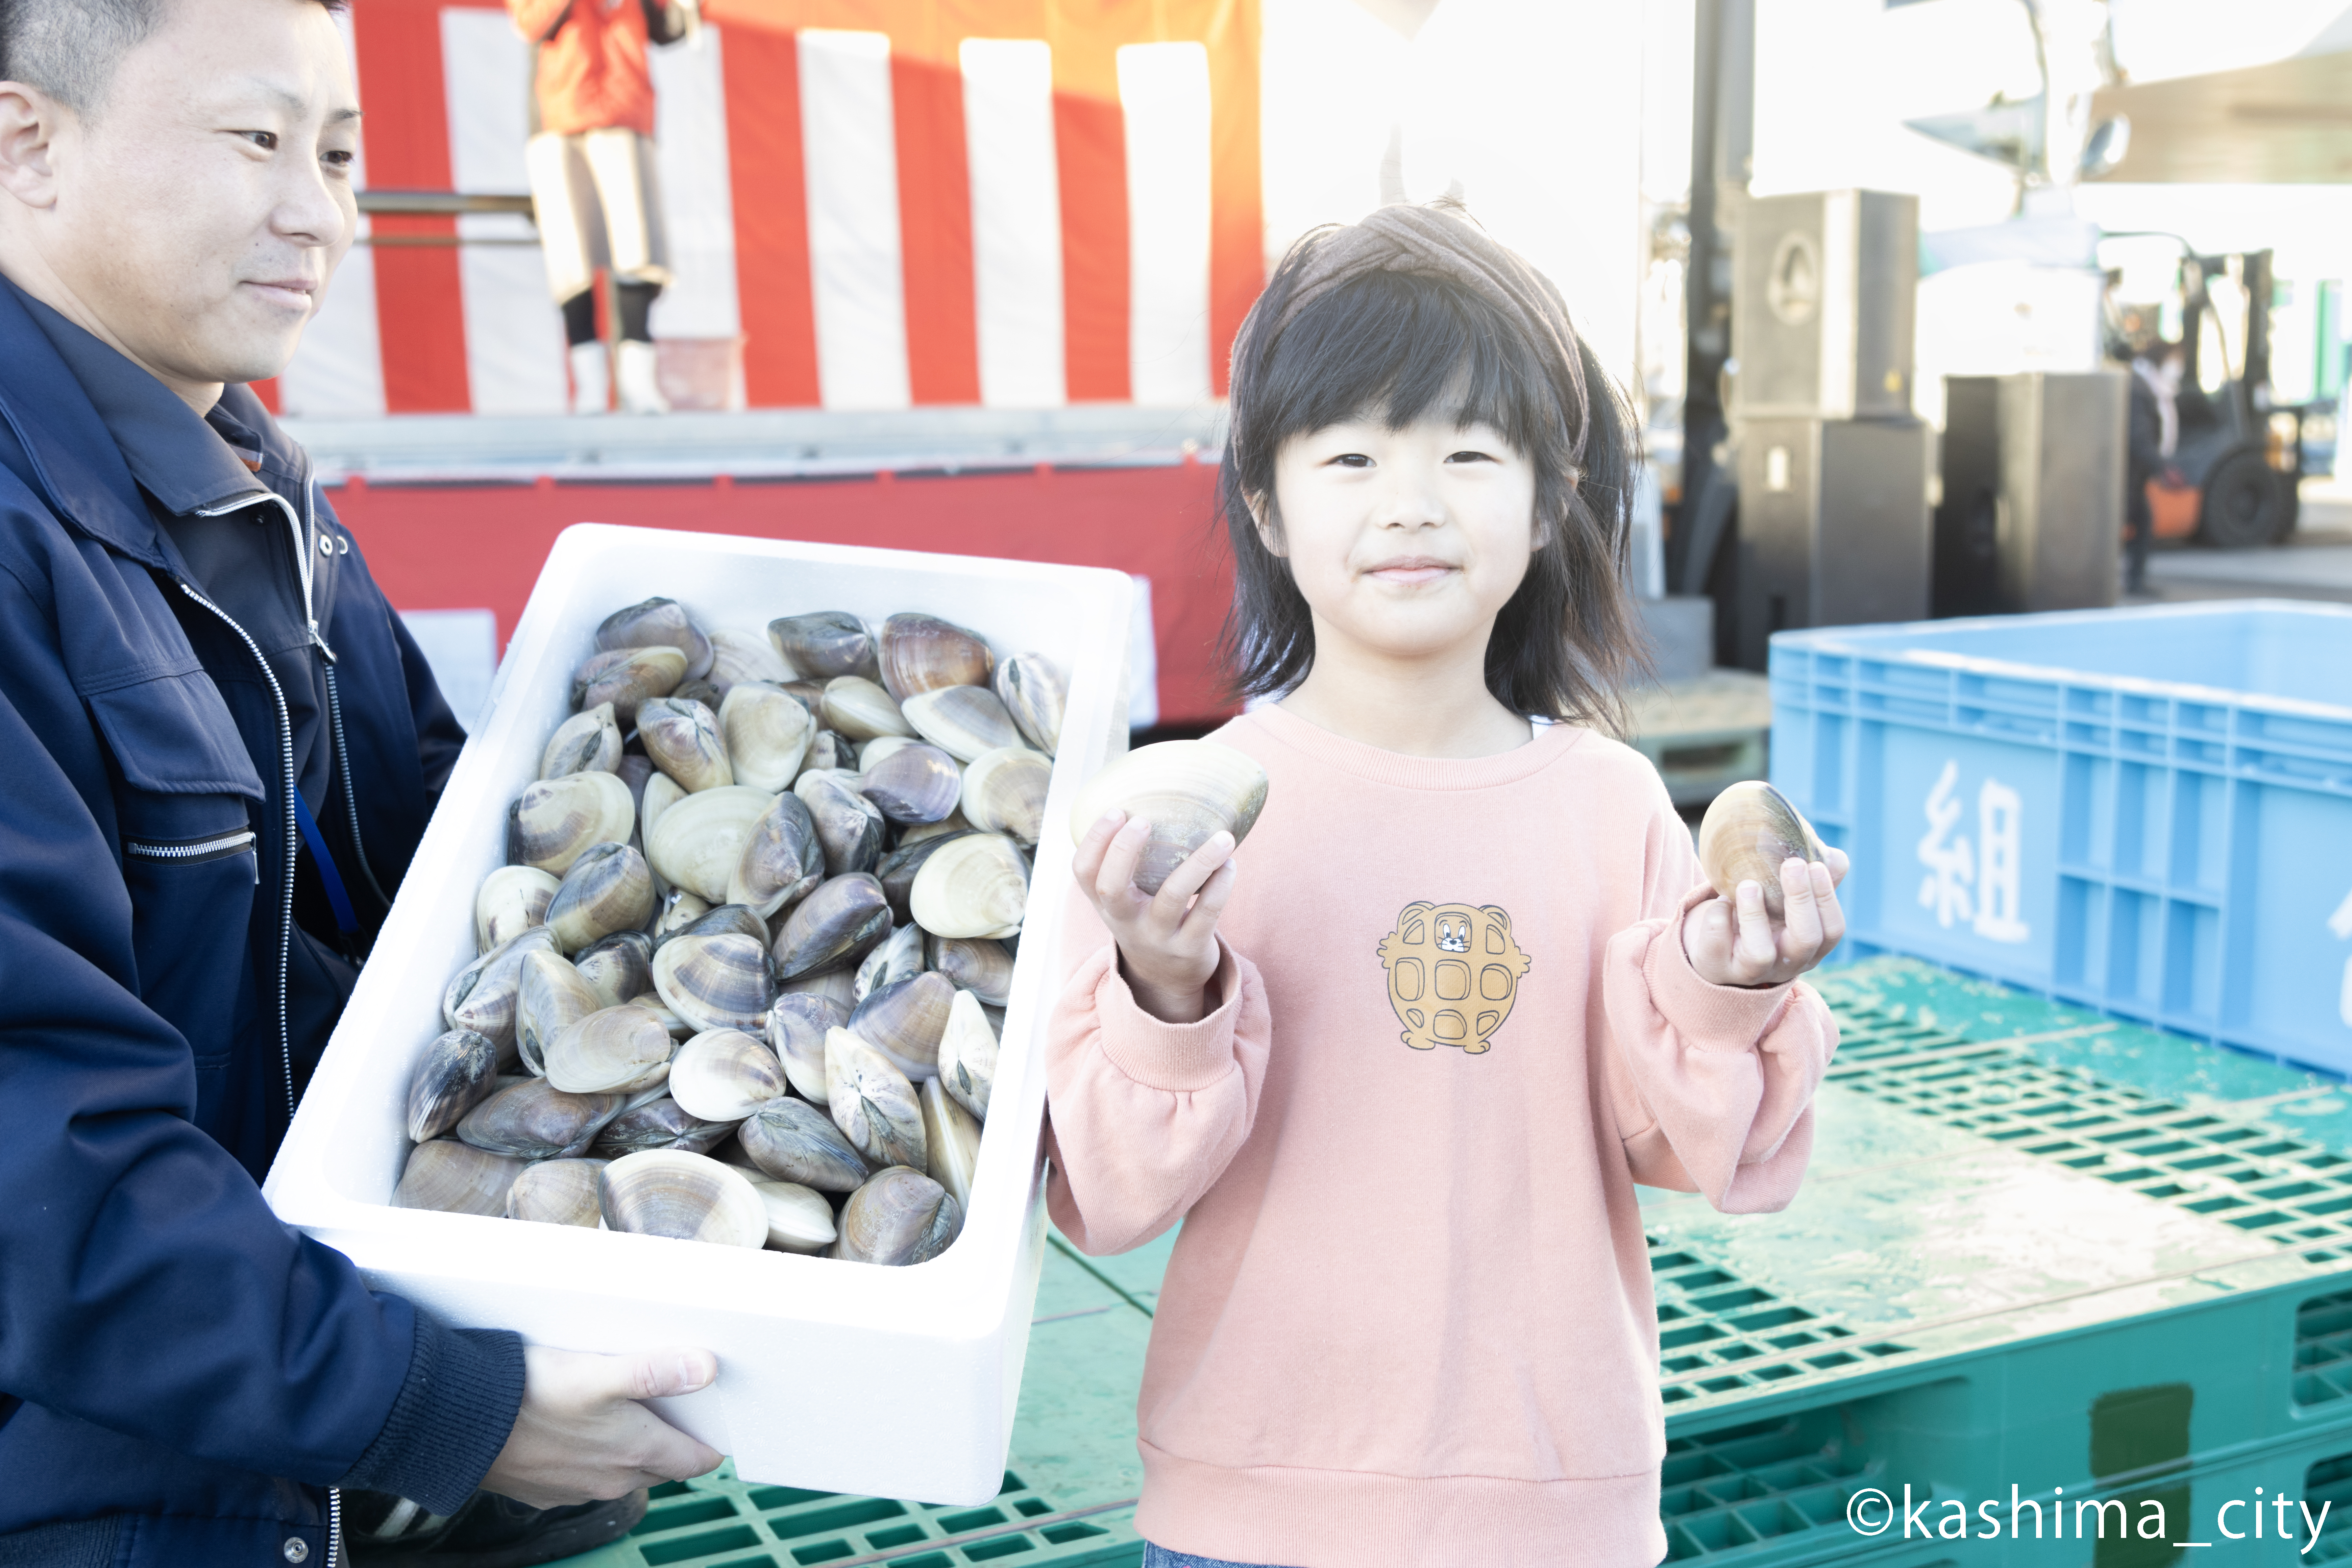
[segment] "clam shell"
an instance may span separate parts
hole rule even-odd
[[[753,1114],[761,1105],[784,1093],[787,1079],[778,1056],[759,1040],[736,1029],[719,1029],[698,1034],[685,1043],[672,1060],[667,1086],[670,1098],[688,1114],[710,1121],[739,1122]]]
[[[1726,899],[1736,899],[1738,886],[1744,879],[1759,882],[1769,917],[1777,921],[1785,917],[1785,894],[1780,882],[1781,867],[1791,857],[1811,862],[1825,858],[1821,842],[1810,825],[1781,791],[1763,781],[1747,781],[1726,786],[1709,806],[1702,821],[1697,840],[1698,858],[1710,885]]]
[[[627,785],[613,773],[591,771],[528,784],[509,811],[509,862],[532,867],[561,877],[591,845],[605,842],[627,843],[635,825],[635,808]]]
[[[650,966],[654,940],[643,931],[623,931],[609,934],[574,954],[572,961],[580,976],[596,992],[601,1006],[615,1006],[651,988]]]
[[[852,740],[862,741],[884,735],[914,735],[898,702],[879,684],[859,676],[841,676],[827,682],[820,704],[819,715],[827,726]]]
[[[701,679],[712,667],[714,648],[683,607],[668,598],[653,597],[611,614],[599,625],[595,636],[599,649],[624,649],[667,646],[677,649],[686,659],[682,679]]]
[[[528,866],[505,866],[493,870],[481,883],[475,904],[478,952],[486,953],[523,931],[544,923],[546,909],[561,883],[559,879],[549,873]]]
[[[746,906],[764,919],[809,894],[825,876],[824,848],[808,808],[795,794],[781,794],[755,822],[730,876],[727,892],[730,902]]]
[[[829,970],[853,967],[865,953],[890,933],[893,920],[880,881],[862,871],[831,879],[806,896],[787,917],[774,942],[772,955],[775,976],[781,982]]]
[[[986,1121],[999,1052],[998,1036],[978,998],[970,991],[958,991],[951,1004],[949,1019],[940,1043],[937,1069],[939,1080],[950,1095],[977,1120]]]
[[[911,1081],[877,1048],[846,1028],[829,1029],[826,1041],[826,1065],[831,1091],[830,1111],[835,1124],[871,1165],[908,1164],[921,1168],[926,1161],[920,1108]]]
[[[608,1159],[647,1149],[675,1148],[707,1154],[733,1134],[733,1123],[708,1121],[689,1114],[665,1092],[616,1116],[600,1132],[590,1152]]]
[[[1072,840],[1078,843],[1108,812],[1117,809],[1151,821],[1151,834],[1134,876],[1135,887],[1155,895],[1173,870],[1218,831],[1230,832],[1237,846],[1255,822],[1266,798],[1267,778],[1255,760],[1228,746],[1203,741],[1172,741],[1144,746],[1111,762],[1081,790],[1069,819]]]
[[[642,761],[649,773],[638,794],[639,828],[638,842],[641,851],[651,840],[658,819],[668,808],[686,797],[688,792],[674,779],[652,767],[651,760],[639,758],[624,761]]]
[[[881,1053],[900,1074],[916,1083],[936,1075],[941,1037],[947,1024],[955,988],[944,976],[926,971],[878,989],[866,996],[853,1012],[846,1030]]]
[[[855,993],[857,1002],[863,1003],[872,993],[920,973],[926,968],[923,935],[919,928],[909,924],[895,928],[890,936],[868,953],[856,971]]]
[[[672,889],[663,899],[651,933],[656,945],[685,930],[710,912],[712,905],[699,896],[682,889]]]
[[[905,825],[897,836],[896,844],[902,848],[930,839],[975,830],[963,816],[960,805],[945,818],[934,823]]]
[[[585,771],[614,772],[622,759],[624,743],[611,702],[602,702],[565,721],[554,732],[544,750],[538,777],[543,780]]]
[[[615,723],[625,729],[635,725],[639,706],[646,700],[668,695],[688,679],[688,655],[675,647],[644,647],[599,654],[582,667],[581,679],[575,680],[576,703],[583,710],[609,701],[614,709]]]
[[[908,746],[925,743],[908,736],[884,735],[859,743],[855,749],[856,770],[862,773],[871,769],[882,760],[896,752]]]
[[[656,1069],[665,1075],[677,1045],[658,1015],[631,1003],[597,1011],[574,1023],[549,1042],[543,1057],[547,1084],[570,1093],[629,1092],[653,1079]]]
[[[413,1076],[406,1103],[406,1132],[413,1143],[424,1144],[451,1131],[464,1116],[496,1089],[498,1051],[492,1042],[479,1033],[463,1029],[447,1031],[431,1042]]]
[[[757,823],[775,796],[756,789],[738,785],[710,788],[692,795],[665,808],[646,839],[646,856],[655,871],[673,887],[687,889],[714,905],[727,901],[728,882]]]
[[[1040,834],[1053,763],[1044,753],[1019,745],[992,749],[971,760],[963,776],[960,803],[966,819],[980,831],[1003,833],[1026,845],[1034,846]]]
[[[1048,756],[1055,754],[1067,699],[1067,679],[1056,665],[1037,653],[1024,652],[999,662],[991,686],[1027,742]]]
[[[834,1255],[841,1258],[886,1266],[906,1266],[926,1261],[945,1250],[961,1228],[961,1208],[942,1185],[916,1168],[896,1166],[878,1171],[845,1202],[838,1221],[839,1236]]]
[[[915,693],[955,685],[986,686],[993,670],[994,658],[986,642],[976,634],[937,617],[913,612],[891,615],[882,625],[877,643],[881,681],[891,695],[901,702]]]
[[[523,960],[532,952],[554,952],[555,939],[543,924],[531,927],[475,960],[452,979],[444,994],[443,1017],[447,1028],[475,1031],[489,1038],[504,1058],[515,1048],[516,1005]]]
[[[636,735],[653,763],[691,794],[736,784],[717,715],[702,702],[668,698],[649,699],[638,710]]]
[[[639,851],[625,843],[606,842],[591,846],[570,866],[546,910],[544,922],[554,935],[560,951],[571,954],[616,932],[641,930],[654,912],[655,897],[650,869]]]
[[[947,686],[911,694],[900,706],[906,721],[919,736],[944,750],[961,762],[969,762],[985,752],[1023,743],[1023,738],[1002,701],[988,688],[978,686]]]
[[[721,627],[707,634],[713,651],[713,661],[706,679],[725,697],[737,685],[761,681],[780,686],[795,679],[797,672],[782,658],[765,634]]]
[[[678,935],[656,950],[652,968],[656,990],[671,1010],[698,1031],[719,1029],[763,1030],[773,994],[761,942],[745,934],[730,932],[709,935]]]
[[[801,703],[776,686],[741,682],[729,690],[718,715],[737,783],[772,792],[787,790],[801,769],[816,731],[815,722]]]
[[[874,870],[892,908],[894,920],[902,924],[913,921],[908,901],[912,884],[922,865],[947,841],[974,831],[967,827],[917,838],[911,829],[902,832],[899,846],[886,856]],[[961,820],[960,811],[951,820]]]
[[[937,1078],[922,1083],[919,1094],[924,1116],[928,1173],[948,1190],[961,1209],[968,1212],[982,1125],[951,1096]]]
[[[599,1173],[599,1207],[605,1225],[613,1230],[756,1248],[764,1246],[767,1236],[766,1208],[746,1176],[709,1156],[674,1150],[639,1152],[614,1161]]]
[[[936,936],[966,938],[1007,936],[1019,930],[1028,894],[1028,866],[1011,838],[1000,835],[976,833],[947,841],[919,867],[909,888],[909,907],[917,923]]]
[[[542,1073],[545,1049],[558,1034],[605,1005],[595,990],[561,954],[541,952],[525,956],[519,975],[516,1012],[516,1044],[522,1064],[534,1075]]]
[[[532,1160],[577,1157],[586,1152],[600,1131],[626,1107],[626,1095],[613,1092],[569,1093],[551,1088],[544,1080],[533,1079],[499,1090],[476,1106],[458,1124],[456,1135],[465,1142],[491,1152]]]
[[[809,773],[795,782],[793,792],[806,808],[822,849],[826,877],[837,878],[853,872],[870,872],[881,858],[885,832],[884,819],[877,807],[838,776]]]
[[[800,1100],[781,1096],[761,1108],[737,1130],[743,1153],[759,1170],[776,1179],[793,1182],[822,1192],[850,1193],[863,1184],[870,1173],[867,1163],[823,1109]]]
[[[441,1138],[419,1144],[410,1152],[391,1202],[394,1207],[491,1216],[503,1215],[509,1188],[527,1167],[526,1161],[481,1150],[454,1138]]]
[[[782,617],[769,622],[768,634],[772,647],[801,679],[822,681],[844,675],[858,675],[872,679],[879,678],[874,641],[863,621],[847,612],[827,611]]]
[[[748,1178],[766,1207],[769,1226],[767,1240],[771,1247],[799,1254],[814,1254],[825,1250],[838,1238],[832,1205],[821,1194],[802,1184],[761,1176]]]
[[[780,1060],[790,1085],[805,1099],[821,1107],[830,1106],[830,1089],[824,1062],[825,1036],[830,1029],[846,1026],[847,1010],[828,997],[792,993],[778,995],[771,1010],[767,1037],[769,1046]]]
[[[904,742],[878,758],[870,757],[871,748],[883,744],[883,741],[868,742],[868,754],[860,757],[864,770],[857,788],[885,817],[895,823],[929,823],[941,820],[956,810],[964,790],[963,775],[955,759],[940,748],[927,743]]]
[[[930,937],[927,943],[927,967],[944,974],[956,988],[973,992],[982,1003],[1001,1007],[1007,1002],[1014,965],[1013,955],[999,942],[991,940]]]
[[[519,1175],[509,1190],[506,1215],[510,1219],[597,1228],[601,1218],[597,1192],[598,1175],[610,1161],[603,1158],[554,1158],[537,1163]]]

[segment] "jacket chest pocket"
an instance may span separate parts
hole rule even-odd
[[[198,668],[83,694],[114,762],[116,811],[123,883],[130,901],[140,994],[148,1005],[182,1030],[200,1068],[226,1058],[251,1014],[254,976],[248,950],[261,871],[257,808],[265,798],[261,783],[226,704],[209,678]]]

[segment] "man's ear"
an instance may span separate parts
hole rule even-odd
[[[1279,531],[1271,520],[1271,509],[1267,497],[1261,494],[1250,494],[1244,498],[1250,512],[1254,527],[1263,545],[1270,554],[1282,559],[1286,553]]]
[[[45,209],[54,206],[58,198],[54,152],[58,132],[71,111],[40,89],[18,81],[0,80],[0,188],[26,206]]]

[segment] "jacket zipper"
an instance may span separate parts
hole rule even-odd
[[[388,910],[392,900],[375,879],[364,848],[357,810],[353,775],[350,766],[340,705],[336,668],[331,655],[325,669],[329,712],[338,772],[341,780],[352,846],[362,877],[376,898]]]
[[[185,595],[218,618],[245,644],[264,676],[275,703],[280,736],[285,858],[280,919],[280,939],[276,974],[276,1018],[289,1129],[295,1109],[287,994],[296,867],[299,843],[299,830],[295,805],[296,777],[289,710],[282,689],[254,639],[236,620],[184,580],[177,584]]]
[[[342,1500],[340,1488],[329,1487],[330,1531],[326,1554],[326,1568],[342,1568],[341,1545],[342,1521]]]
[[[252,851],[257,846],[257,836],[248,829],[194,841],[170,843],[152,843],[125,840],[122,847],[126,855],[141,858],[187,863],[200,863]],[[258,881],[257,855],[254,869],[255,881]]]

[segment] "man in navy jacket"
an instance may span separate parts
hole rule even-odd
[[[424,662],[311,479],[308,461],[243,384],[280,371],[355,230],[350,173],[358,114],[341,42],[323,0],[0,0],[0,1563],[195,1567],[340,1562],[338,1488],[372,1488],[452,1514],[482,1485],[537,1508],[569,1507],[709,1468],[719,1458],[633,1401],[700,1387],[714,1368],[698,1351],[608,1358],[524,1348],[510,1332],[454,1329],[364,1283],[346,1258],[279,1224],[257,1190],[464,739]]]

